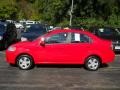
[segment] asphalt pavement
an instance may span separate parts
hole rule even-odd
[[[4,52],[0,52],[0,90],[120,90],[120,54],[116,55],[115,61],[112,63],[108,65],[106,65],[102,67],[97,71],[94,72],[85,70],[82,66],[74,66],[76,65],[71,66],[67,65],[51,66],[41,65],[43,66],[38,66],[31,70],[25,71],[26,70],[21,70],[16,67],[13,67],[7,64],[5,60],[5,54]]]

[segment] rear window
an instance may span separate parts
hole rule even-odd
[[[90,41],[90,37],[84,34],[74,33],[72,33],[71,40],[72,43],[80,43],[78,42],[87,43],[85,42],[89,43]]]
[[[114,29],[105,28],[101,28],[99,29],[98,30],[98,35],[103,36],[109,36],[118,35],[118,32]]]

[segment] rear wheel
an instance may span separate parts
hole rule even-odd
[[[20,69],[24,70],[28,70],[32,68],[33,68],[34,64],[32,57],[28,55],[22,55],[18,57],[17,60],[17,65]]]
[[[99,66],[100,68],[100,59],[98,57],[94,56],[91,56],[87,58],[85,64],[85,68],[91,71],[95,71],[98,70]]]

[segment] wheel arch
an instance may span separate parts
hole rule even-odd
[[[88,55],[84,60],[84,64],[85,64],[87,59],[92,56],[97,57],[99,60],[101,65],[102,63],[102,57],[101,59],[100,55],[94,54],[90,54],[92,55]]]
[[[17,64],[17,59],[22,55],[30,56],[31,57],[33,61],[34,64],[35,62],[33,57],[32,57],[33,56],[27,53],[20,53],[20,55],[19,53],[15,59],[15,64]]]

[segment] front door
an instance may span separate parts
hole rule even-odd
[[[42,51],[44,55],[44,57],[42,56],[39,58],[43,60],[41,61],[44,63],[66,63],[66,61],[69,56],[68,51],[69,53],[68,43],[69,45],[68,39],[67,41],[69,34],[65,32],[64,34],[63,32],[61,33],[54,34],[48,37],[46,37],[45,41],[45,45],[42,49]]]

